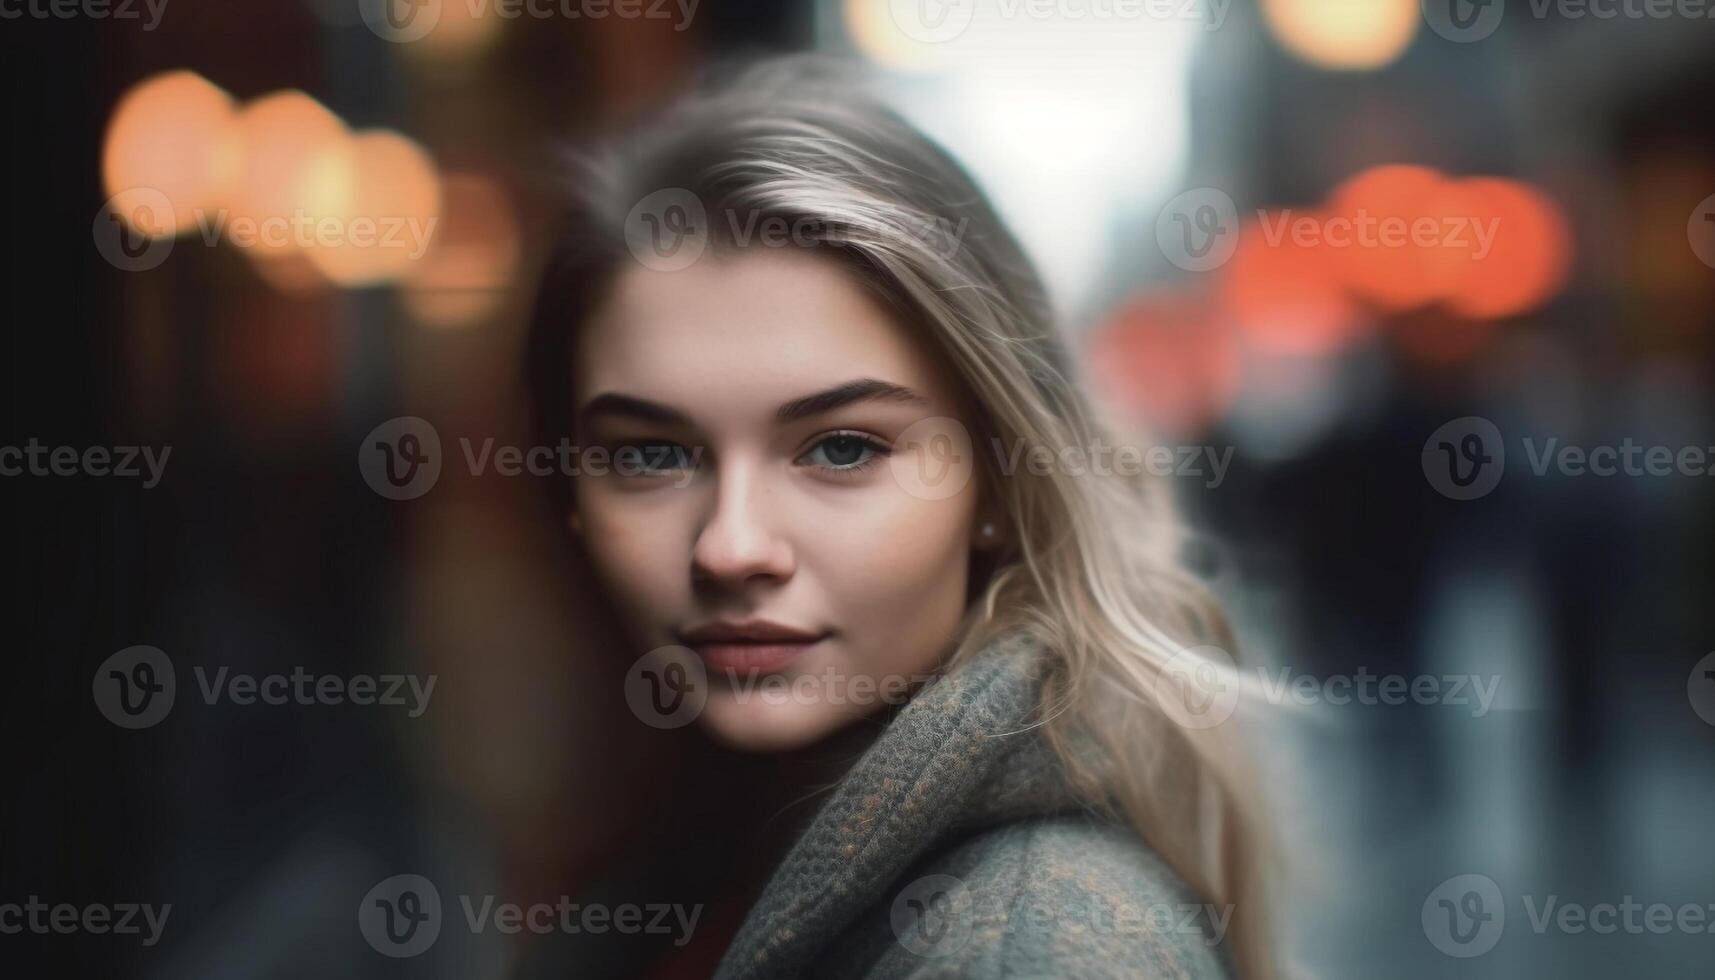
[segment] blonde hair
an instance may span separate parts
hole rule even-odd
[[[623,226],[634,203],[664,188],[689,193],[714,213],[779,218],[822,231],[817,243],[908,322],[927,333],[967,387],[977,417],[973,443],[1048,448],[1095,446],[1117,434],[1084,395],[1035,271],[975,183],[952,158],[869,94],[838,65],[795,57],[749,67],[703,84],[621,145],[578,161],[577,200],[543,278],[529,355],[539,424],[551,434],[563,431],[570,401],[565,378],[570,328],[595,306],[626,254]],[[1163,485],[1147,475],[1073,473],[1063,468],[1004,475],[987,463],[981,479],[1007,515],[1007,549],[978,574],[953,664],[1011,634],[1036,637],[1055,659],[1043,706],[1044,731],[1073,781],[1094,804],[1112,807],[1206,900],[1232,908],[1232,951],[1241,974],[1254,980],[1275,976],[1263,890],[1273,849],[1265,845],[1260,796],[1236,720],[1204,727],[1179,724],[1160,698],[1173,683],[1168,662],[1217,670],[1237,690],[1238,676],[1196,646],[1233,647],[1218,604],[1179,565],[1180,532]],[[719,221],[709,224],[715,248],[732,248]]]

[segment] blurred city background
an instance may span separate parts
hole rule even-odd
[[[614,640],[597,632],[541,486],[447,464],[431,493],[397,502],[372,491],[355,464],[365,433],[400,415],[429,420],[451,458],[458,436],[527,446],[520,349],[564,144],[644,114],[715,59],[816,50],[870,63],[887,98],[970,167],[1041,267],[1067,335],[1103,401],[1176,445],[1233,451],[1225,473],[1170,478],[1198,538],[1188,558],[1231,605],[1247,659],[1306,675],[1492,678],[1494,701],[1323,706],[1266,761],[1281,834],[1304,874],[1281,903],[1296,975],[1321,977],[1710,976],[1715,932],[1535,928],[1540,903],[1695,905],[1715,915],[1715,685],[1713,577],[1715,480],[1715,3],[1416,0],[720,1],[593,5],[433,0],[403,8],[360,0],[169,0],[158,7],[16,6],[0,28],[8,53],[7,444],[171,446],[158,486],[108,477],[8,477],[11,621],[0,900],[171,901],[171,925],[153,948],[102,936],[0,936],[0,963],[42,957],[56,976],[221,977],[514,976],[524,938],[444,934],[431,956],[393,961],[366,946],[353,912],[373,884],[403,870],[525,900],[576,893],[664,799],[683,760],[672,734],[637,724],[620,697]],[[428,712],[198,704],[192,666],[244,671],[436,674]],[[164,649],[178,669],[179,706],[164,723],[136,732],[108,723],[89,695],[99,665],[138,643]],[[388,247],[238,241],[245,221],[292,213],[408,217]],[[1444,882],[1474,873],[1505,896],[1505,932],[1481,956],[1438,935],[1431,911]],[[1706,452],[1702,466],[1598,474],[1539,454],[1631,445]],[[1504,441],[1504,477],[1472,489],[1456,467],[1474,416]],[[1366,216],[1435,228],[1435,242],[1351,248],[1331,239]]]

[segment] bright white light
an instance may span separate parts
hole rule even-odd
[[[914,49],[933,53],[913,62],[932,71],[894,75],[886,88],[896,107],[960,158],[973,172],[1038,264],[1061,313],[1078,310],[1092,297],[1106,263],[1116,216],[1145,203],[1167,199],[1185,163],[1189,143],[1188,90],[1191,58],[1207,26],[1202,4],[1192,5],[1190,19],[1178,15],[1185,4],[1118,4],[1085,0],[967,2],[948,6],[969,8],[969,22],[955,37]],[[898,36],[898,21],[888,0],[849,0],[844,23],[867,22],[860,46],[874,55],[877,37]]]

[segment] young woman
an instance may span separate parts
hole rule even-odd
[[[1264,858],[1237,722],[1206,713],[1231,674],[1216,645],[1230,645],[1218,611],[1176,564],[1177,539],[1161,490],[1143,476],[1058,465],[1063,448],[1123,444],[1095,418],[1027,259],[967,174],[944,152],[840,73],[797,61],[764,65],[700,88],[579,172],[577,195],[541,284],[528,359],[542,436],[582,447],[580,473],[557,490],[569,529],[638,661],[626,684],[635,709],[689,716],[723,753],[787,754],[840,745],[830,790],[761,868],[727,930],[706,919],[721,977],[1264,977],[1273,973],[1259,894]],[[746,793],[730,792],[720,805],[743,808]]]

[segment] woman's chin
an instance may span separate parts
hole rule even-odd
[[[850,706],[835,706],[823,704],[766,704],[753,700],[748,703],[740,703],[729,695],[713,694],[698,718],[697,724],[713,741],[731,750],[750,753],[788,752],[808,747],[852,723],[866,712],[853,713]]]

